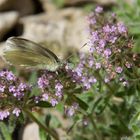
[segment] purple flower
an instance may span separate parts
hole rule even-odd
[[[72,107],[70,108],[66,108],[65,110],[65,114],[70,117],[74,115],[75,111],[76,110]]]
[[[1,110],[0,113],[0,120],[2,120],[6,118],[10,115],[10,112],[7,110]]]
[[[54,99],[51,99],[50,103],[51,103],[53,107],[57,105],[58,103],[58,101],[57,100],[53,98]]]
[[[56,91],[55,95],[60,99],[61,99],[63,95],[61,91]]]
[[[103,39],[102,38],[99,42],[99,47],[103,49],[105,47],[106,43],[107,42]]]
[[[96,13],[102,13],[103,9],[102,7],[98,6],[97,6],[95,10]]]
[[[111,54],[111,50],[108,48],[104,50],[104,54],[107,59]]]
[[[49,94],[46,93],[42,94],[42,100],[44,101],[48,101],[49,96],[47,95]]]
[[[83,121],[83,125],[86,126],[89,124],[89,120],[86,118],[84,118]]]
[[[99,39],[98,34],[98,32],[96,31],[94,32],[92,32],[91,40],[92,42],[93,43]]]
[[[47,87],[49,85],[49,81],[45,75],[42,75],[38,80],[38,84],[39,88],[43,89]]]
[[[35,99],[34,100],[36,104],[39,103],[40,99],[40,97],[39,96],[35,96]]]
[[[7,72],[9,71],[6,72],[7,76],[7,80],[11,81],[15,81],[16,78],[12,72]]]
[[[83,83],[85,90],[87,90],[91,88],[91,83],[88,81],[87,81],[83,82]]]
[[[87,18],[88,24],[92,24],[92,25],[96,24],[96,18],[92,17],[95,16],[91,14],[91,16],[90,14]]]
[[[132,66],[132,64],[128,62],[126,62],[125,65],[127,68],[131,68]]]
[[[59,82],[57,82],[55,86],[55,88],[57,91],[61,91],[63,89],[63,85]]]
[[[72,104],[72,106],[75,110],[79,108],[79,104],[75,102]]]
[[[103,31],[106,33],[110,33],[111,31],[110,27],[108,26],[110,25],[107,25],[103,27]]]
[[[126,82],[125,80],[122,84],[124,85],[122,86],[127,86],[128,84],[127,80]]]
[[[74,115],[75,111],[79,108],[79,104],[75,102],[70,106],[69,107],[65,107],[65,114],[70,117]]]
[[[16,79],[16,78],[12,72],[10,71],[1,71],[0,73],[0,77],[6,78],[8,81],[15,81]]]
[[[93,48],[94,42],[93,43],[91,38],[89,41],[88,39],[87,45],[90,53],[93,53],[95,50],[94,46]]]
[[[0,86],[0,92],[3,93],[5,89],[5,86],[1,85]]]
[[[101,68],[101,64],[100,63],[96,63],[95,65],[96,69],[100,69]]]
[[[116,17],[116,13],[112,13],[111,17],[112,16],[114,19]]]
[[[92,47],[90,47],[89,52],[92,53],[96,50],[95,49],[92,45]]]
[[[117,28],[116,26],[112,25],[110,29],[112,33],[113,32],[116,32]]]
[[[13,92],[12,93],[16,91],[16,87],[12,85],[10,86],[9,87],[9,92]]]
[[[84,69],[77,67],[75,70],[76,74],[81,77],[82,75],[82,70]]]
[[[109,41],[110,42],[113,44],[115,43],[118,38],[115,36],[110,36]]]
[[[92,84],[96,83],[97,82],[96,78],[92,77],[89,78],[84,76],[83,78],[82,76],[82,82],[85,90],[87,90],[91,88]]]
[[[17,118],[21,112],[22,111],[18,108],[15,108],[12,113],[16,115]]]
[[[93,67],[94,61],[93,57],[90,57],[88,61],[89,66],[91,69],[92,65]]]
[[[104,81],[106,83],[108,83],[110,80],[107,78],[105,78]]]
[[[120,34],[128,32],[127,31],[127,29],[125,25],[121,22],[120,22],[118,23],[117,24],[118,30]]]
[[[24,93],[19,91],[20,90],[15,90],[17,91],[13,92],[14,97],[16,97],[19,101],[22,97],[23,99]]]
[[[97,79],[93,77],[90,77],[88,81],[89,81],[89,83],[93,84],[97,82]]]
[[[118,67],[115,69],[117,73],[122,73],[123,70],[122,67],[118,66],[120,67]]]
[[[20,83],[19,87],[18,85],[18,90],[23,91],[27,89],[27,85],[24,83]]]

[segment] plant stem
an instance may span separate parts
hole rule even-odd
[[[31,111],[26,108],[23,109],[26,114],[35,122],[39,125],[40,129],[41,128],[54,138],[55,140],[59,140],[59,138],[57,134],[47,127],[40,122],[31,112]]]
[[[99,130],[96,125],[93,119],[93,118],[92,114],[89,114],[89,119],[90,119],[93,126],[96,132],[94,133],[96,137],[97,140],[102,140],[102,137]]]

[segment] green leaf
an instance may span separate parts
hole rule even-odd
[[[18,76],[19,75],[19,71],[17,71],[17,69],[13,66],[11,66],[10,69],[14,74]]]
[[[49,114],[47,115],[46,116],[45,121],[47,126],[49,126],[51,118],[51,115]]]
[[[31,97],[35,95],[35,96],[39,95],[40,91],[41,90],[37,87],[33,87],[31,91],[30,96]]]
[[[95,110],[95,112],[99,115],[102,113],[108,104],[108,99],[103,99],[102,101],[101,99],[97,106]]]
[[[140,135],[137,135],[136,138],[136,140],[140,140]]]
[[[47,134],[43,129],[39,128],[39,132],[40,140],[46,140],[47,138]]]
[[[37,79],[37,72],[32,72],[29,79],[29,83],[32,84],[36,83]]]
[[[49,108],[53,106],[48,102],[46,101],[40,101],[40,102],[36,104],[36,106],[40,107]]]
[[[47,140],[51,140],[51,138],[49,134],[47,137]]]
[[[132,33],[134,35],[140,35],[140,33],[139,26],[134,26],[130,28],[129,29],[130,33]]]
[[[14,115],[10,115],[8,122],[8,130],[11,134],[13,132],[16,126],[16,120],[17,120],[15,116]]]
[[[56,110],[58,110],[58,111],[63,113],[64,109],[64,107],[63,103],[58,103],[56,106]]]
[[[83,110],[87,110],[88,109],[88,105],[82,100],[76,96],[74,94],[73,96],[73,100],[79,104],[79,105]]]
[[[92,111],[93,112],[98,105],[102,99],[102,97],[99,98],[95,101],[93,106]]]
[[[118,97],[122,97],[126,95],[126,91],[119,91],[115,93],[115,96]]]
[[[0,122],[0,131],[2,134],[2,138],[4,138],[6,140],[12,140],[11,134],[8,129],[8,128],[4,122]]]
[[[61,126],[61,123],[57,116],[53,116],[51,117],[50,126],[52,126],[53,128],[57,128]]]

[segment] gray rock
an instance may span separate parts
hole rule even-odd
[[[0,11],[11,10],[18,11],[18,12],[21,16],[29,14],[33,14],[35,10],[35,8],[34,4],[32,0],[0,0]]]
[[[12,4],[13,0],[0,0],[0,11],[5,10]]]
[[[23,135],[23,138],[21,139],[26,140],[40,140],[39,135],[39,128],[37,124],[36,123],[33,123],[29,124],[25,127]]]
[[[51,12],[49,11],[54,11],[58,8],[55,7],[57,6],[53,4],[52,1],[44,0],[39,0],[42,6],[44,11]]]
[[[87,15],[84,12],[79,9],[71,8],[67,8],[69,9],[66,9],[58,11],[57,10],[53,12],[46,14],[41,14],[39,15],[26,17],[21,19],[20,21],[24,26],[24,30],[23,37],[38,42],[46,41],[50,42],[51,41],[55,41],[59,42],[62,46],[68,47],[80,48],[86,41],[87,43],[88,34],[86,31],[87,28],[85,16]]]
[[[14,27],[18,20],[19,16],[17,12],[6,12],[4,13],[0,13],[0,18],[1,22],[0,23],[0,40],[2,40],[2,39],[7,32],[8,34],[8,30],[9,31]]]
[[[13,0],[16,2],[13,3],[13,7],[12,8],[20,13],[21,16],[31,14],[33,14],[35,10],[35,8],[34,4],[32,0],[21,0],[23,1],[19,0]]]

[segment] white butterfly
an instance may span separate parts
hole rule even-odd
[[[2,56],[5,61],[16,66],[20,66],[28,68],[42,69],[46,69],[50,71],[56,71],[61,65],[62,64],[60,60],[53,52],[46,48],[36,43],[29,40],[18,37],[11,37],[7,39],[6,43],[6,47],[3,49]]]

